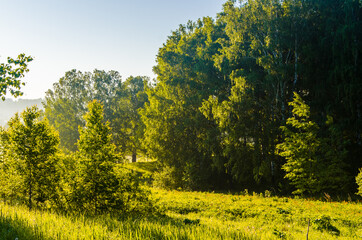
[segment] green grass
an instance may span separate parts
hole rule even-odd
[[[325,202],[312,200],[287,198],[269,197],[265,197],[255,194],[253,196],[211,193],[193,192],[186,192],[155,190],[153,195],[159,198],[157,205],[166,212],[167,215],[176,218],[195,220],[199,220],[200,224],[210,226],[243,232],[245,236],[254,237],[262,239],[306,239],[306,235],[308,227],[308,221],[310,221],[309,234],[309,239],[362,239],[362,203],[340,202]]]
[[[30,211],[24,206],[11,206],[0,202],[0,239],[18,240],[49,239],[148,239],[294,239],[306,239],[308,220],[310,220],[309,239],[362,239],[362,204],[349,202],[326,202],[301,199],[270,197],[264,197],[254,194],[254,196],[198,192],[167,191],[153,189],[152,194],[153,198],[158,199],[156,206],[162,214],[151,216],[132,216],[124,217],[106,216],[92,217],[64,215],[42,211]]]
[[[0,239],[12,239],[27,240],[40,239],[38,240],[63,239],[85,240],[94,239],[214,239],[250,239],[243,236],[243,233],[239,232],[231,231],[210,226],[195,224],[189,224],[179,219],[166,216],[131,217],[121,218],[106,216],[102,216],[94,218],[87,218],[83,216],[64,216],[52,213],[37,211],[29,212],[26,208],[18,206],[17,207],[0,204],[1,209],[0,220]]]

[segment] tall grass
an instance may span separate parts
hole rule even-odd
[[[151,195],[158,200],[156,206],[161,214],[147,215],[116,216],[106,215],[95,217],[87,217],[83,215],[64,215],[45,211],[29,210],[22,206],[11,206],[0,202],[0,239],[18,240],[51,239],[72,239],[76,240],[103,239],[204,239],[306,239],[307,227],[310,220],[309,239],[362,239],[362,203],[342,202],[326,202],[301,199],[266,197],[255,194],[253,196],[211,193],[153,190]]]
[[[242,232],[234,231],[228,231],[211,226],[185,223],[179,219],[175,219],[165,216],[131,216],[122,218],[118,217],[105,216],[93,217],[88,218],[83,216],[67,216],[41,211],[30,211],[26,208],[21,206],[12,206],[1,204],[0,219],[0,239],[12,240],[16,239],[21,240],[29,240],[72,239],[76,240],[107,239],[196,239],[251,239],[244,236]]]
[[[266,239],[306,239],[308,224],[310,222],[309,234],[309,239],[362,239],[362,204],[351,202],[327,202],[305,199],[300,199],[272,197],[265,197],[265,195],[255,194],[251,195],[247,194],[239,195],[198,192],[187,192],[155,190],[153,194],[159,199],[157,206],[165,211],[170,216],[186,219],[198,219],[200,223],[209,226],[217,226],[222,232],[226,228],[229,230],[243,232],[245,236]]]

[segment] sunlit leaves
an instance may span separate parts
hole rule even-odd
[[[41,116],[41,112],[35,105],[22,112],[20,116],[17,113],[8,123],[9,127],[5,130],[1,132],[2,143],[5,148],[4,155],[5,164],[8,168],[5,172],[11,181],[18,179],[16,182],[8,182],[7,187],[10,188],[8,193],[12,192],[14,185],[19,192],[10,194],[9,197],[19,196],[24,202],[26,197],[31,208],[33,199],[39,204],[56,199],[56,188],[58,176],[56,172],[56,160],[55,155],[58,150],[59,136],[49,124],[48,121]]]
[[[0,97],[5,101],[5,95],[9,92],[11,96],[17,97],[23,94],[20,90],[21,86],[26,84],[19,79],[24,77],[25,73],[29,71],[28,67],[28,63],[34,59],[30,56],[26,56],[25,54],[20,54],[16,60],[8,56],[7,63],[0,63]]]

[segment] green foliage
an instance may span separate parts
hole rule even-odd
[[[359,172],[357,176],[356,177],[356,182],[358,186],[358,190],[357,194],[361,196],[362,196],[362,168],[358,170],[360,171]]]
[[[1,197],[5,200],[13,200],[20,199],[24,196],[22,196],[23,178],[17,173],[16,168],[13,167],[13,161],[9,158],[9,154],[7,146],[8,142],[6,135],[6,130],[0,127],[0,184],[1,186],[0,191]]]
[[[331,186],[335,192],[342,184],[336,187],[336,181],[352,183],[351,176],[360,165],[358,157],[361,150],[361,103],[356,94],[360,94],[361,88],[355,84],[360,80],[358,65],[361,58],[356,55],[362,53],[357,49],[360,44],[356,41],[361,23],[358,19],[362,6],[355,0],[336,1],[332,3],[324,1],[267,1],[253,0],[245,2],[228,1],[224,5],[223,11],[218,17],[218,21],[224,25],[227,38],[218,39],[222,47],[214,58],[215,65],[223,74],[224,79],[230,79],[230,94],[226,100],[223,96],[211,95],[208,102],[204,102],[203,112],[209,119],[213,119],[225,133],[222,137],[223,154],[227,159],[227,170],[238,183],[255,186],[252,180],[274,187],[278,184],[284,185],[282,178],[284,173],[280,170],[284,160],[275,156],[275,147],[282,137],[278,126],[283,126],[290,113],[287,103],[292,99],[294,91],[303,93],[312,106],[312,114],[320,127],[318,131],[321,151],[326,146],[328,150],[319,154],[327,157],[331,166],[330,171],[341,171],[322,178],[331,180],[320,184]],[[323,116],[333,116],[333,125],[324,124]],[[345,179],[331,179],[333,175]],[[220,160],[219,165],[223,166],[225,162]],[[349,43],[342,44],[343,39]],[[320,157],[318,161],[324,161]]]
[[[20,54],[17,59],[15,59],[8,57],[7,59],[7,63],[0,63],[0,96],[2,100],[5,100],[5,95],[7,94],[8,90],[12,96],[17,97],[23,94],[20,90],[21,86],[25,85],[25,83],[21,82],[20,78],[24,77],[25,73],[29,71],[28,67],[28,63],[34,59],[30,56],[26,56],[25,54]]]
[[[123,84],[118,73],[95,70],[91,73],[84,73],[74,70],[68,72],[47,92],[45,102],[45,114],[53,126],[59,131],[61,148],[66,151],[80,151],[73,155],[59,155],[58,168],[62,175],[59,188],[60,204],[66,208],[78,198],[80,205],[75,207],[87,209],[91,212],[103,212],[126,203],[122,195],[110,194],[129,182],[121,183],[128,170],[115,171],[115,163],[119,161],[121,155],[132,154],[132,162],[140,152],[158,161],[159,171],[155,176],[155,185],[167,188],[198,189],[251,189],[256,190],[291,193],[290,184],[295,186],[297,194],[337,194],[355,191],[353,178],[360,167],[362,128],[361,75],[361,20],[361,6],[358,0],[325,1],[321,0],[312,1],[292,0],[281,1],[267,0],[231,1],[225,3],[222,11],[215,20],[208,17],[182,25],[170,35],[165,43],[159,50],[154,71],[158,75],[154,85],[149,84],[147,77],[130,77]],[[3,164],[0,171],[4,172],[3,182],[8,190],[6,194],[16,196],[21,181]],[[99,109],[85,121],[82,117],[87,111],[86,104],[93,99],[99,101],[104,106],[104,119],[110,123],[103,125]],[[31,61],[23,56],[25,62],[11,62],[26,68],[25,61]],[[19,185],[6,185],[11,176]],[[301,93],[308,105],[297,95],[293,96],[293,92]],[[13,70],[7,65],[2,65],[6,73]],[[277,235],[285,232],[275,227]],[[77,131],[79,126],[83,129],[80,136]]]
[[[81,210],[93,214],[98,214],[113,211],[122,211],[120,212],[145,210],[144,209],[150,206],[147,197],[147,193],[141,189],[139,181],[136,175],[125,169],[115,166],[120,159],[116,152],[116,148],[112,141],[111,130],[108,123],[103,123],[103,107],[98,101],[94,100],[88,104],[89,111],[84,117],[86,123],[84,128],[80,128],[80,137],[78,143],[79,152],[75,155],[79,160],[76,178],[77,178],[73,186],[72,195],[74,205],[77,210]]]
[[[115,107],[117,106],[121,92],[121,77],[118,72],[114,71],[107,72],[99,70],[94,70],[92,73],[88,72],[83,73],[74,69],[65,73],[65,76],[61,78],[58,82],[53,85],[53,90],[49,89],[46,93],[44,104],[45,114],[49,121],[59,133],[60,137],[60,145],[63,150],[74,151],[78,150],[76,144],[79,138],[78,130],[78,126],[83,127],[85,123],[83,119],[83,116],[86,112],[88,102],[95,99],[101,102],[105,107],[105,118],[112,123],[116,111]]]
[[[223,36],[222,26],[217,24],[210,18],[205,18],[194,23],[190,21],[186,26],[182,25],[168,37],[167,43],[158,51],[157,64],[153,69],[158,76],[155,87],[146,89],[149,101],[141,112],[142,119],[146,128],[144,139],[144,144],[151,157],[161,162],[162,166],[171,168],[178,172],[171,176],[178,176],[175,180],[177,187],[181,187],[194,189],[207,188],[211,180],[217,180],[211,177],[213,173],[217,175],[212,166],[214,152],[220,150],[217,141],[218,131],[215,124],[205,118],[199,109],[203,100],[208,98],[212,94],[222,93],[226,86],[227,82],[222,80],[220,73],[214,66],[213,57],[221,46],[216,40]]]
[[[272,183],[272,171],[271,166],[275,161],[275,156],[272,152],[275,143],[269,140],[273,136],[275,129],[274,122],[269,119],[255,101],[256,97],[252,85],[248,84],[245,78],[241,77],[236,77],[233,73],[232,78],[233,84],[230,95],[227,100],[220,103],[217,98],[210,97],[209,100],[204,102],[201,110],[206,116],[209,111],[213,114],[209,118],[217,122],[219,127],[224,134],[221,135],[221,143],[226,161],[219,163],[219,169],[226,167],[226,171],[233,177],[236,182],[244,187],[261,183]]]
[[[292,183],[296,188],[295,194],[300,194],[305,192],[314,194],[320,191],[319,184],[318,174],[321,169],[317,157],[317,152],[320,145],[320,141],[317,136],[318,127],[316,123],[310,121],[310,113],[309,106],[305,104],[301,97],[296,92],[294,95],[294,100],[290,104],[292,108],[293,117],[287,119],[287,123],[288,127],[281,127],[285,137],[285,139],[283,143],[277,145],[278,154],[286,159],[287,161],[283,166],[283,168],[287,173],[285,177],[290,179]]]
[[[145,92],[145,87],[147,87],[149,82],[149,77],[139,77],[141,76],[133,77],[131,76],[123,83],[122,88],[122,95],[118,101],[116,109],[118,109],[114,113],[115,116],[112,120],[112,128],[114,129],[115,141],[120,149],[127,154],[132,154],[132,162],[136,162],[137,152],[144,152],[141,141],[145,130],[145,126],[141,120],[141,115],[140,117],[139,111],[144,105],[148,100],[147,94]]]
[[[41,111],[35,106],[34,106],[23,111],[20,117],[18,113],[9,121],[8,128],[1,131],[1,140],[0,145],[2,146],[1,153],[2,157],[1,168],[3,175],[0,177],[3,184],[2,193],[5,198],[10,198],[10,200],[19,200],[25,202],[25,198],[28,198],[28,204],[31,209],[34,199],[37,204],[48,203],[51,201],[55,201],[57,197],[56,192],[57,183],[59,177],[57,173],[57,160],[54,155],[58,152],[59,136],[49,124],[47,120],[41,117]]]
[[[58,172],[60,177],[57,192],[59,198],[56,204],[52,207],[59,210],[65,212],[77,209],[74,206],[74,192],[78,185],[79,179],[79,168],[80,170],[79,161],[80,163],[77,153],[69,153],[65,154],[61,152],[57,155],[58,161]]]
[[[143,152],[140,141],[143,135],[144,129],[144,125],[141,120],[138,111],[147,101],[147,96],[144,92],[144,86],[146,86],[149,80],[147,77],[130,77],[122,84],[121,77],[118,72],[114,71],[107,72],[95,69],[92,73],[88,72],[83,73],[79,71],[73,70],[66,73],[58,82],[54,84],[53,89],[47,91],[44,102],[45,114],[48,118],[51,124],[59,131],[61,143],[61,148],[66,151],[71,151],[73,152],[77,150],[77,142],[79,138],[78,127],[86,125],[82,116],[86,113],[87,103],[92,100],[97,100],[104,105],[104,118],[109,121],[113,136],[112,142],[116,144],[118,151],[127,154],[133,154],[135,158],[138,151]]]
[[[182,176],[179,171],[177,171],[174,167],[170,167],[166,166],[167,167],[163,167],[161,171],[155,173],[154,178],[153,184],[156,188],[171,189],[175,189],[180,188],[183,186],[179,184],[182,182]]]
[[[288,118],[286,122],[288,125],[281,128],[285,136],[284,142],[277,145],[277,151],[280,156],[285,157],[286,161],[282,168],[288,173],[284,176],[289,179],[296,188],[295,194],[301,194],[305,193],[310,194],[322,193],[324,191],[341,191],[348,181],[348,177],[343,169],[344,148],[342,144],[335,145],[332,134],[332,139],[325,139],[318,137],[318,132],[319,128],[316,123],[310,120],[310,108],[296,92],[293,101],[289,103],[292,108],[293,117]],[[330,117],[329,121],[333,121]]]
[[[359,18],[361,7],[357,0],[329,1],[292,1],[253,0],[245,2],[227,1],[215,22],[209,17],[182,25],[171,34],[157,56],[157,64],[154,69],[157,76],[156,86],[147,90],[149,101],[141,112],[142,118],[146,128],[144,142],[150,155],[178,173],[170,175],[176,177],[177,186],[191,189],[224,187],[245,188],[267,188],[290,193],[289,181],[283,180],[286,170],[288,179],[293,178],[294,184],[304,182],[300,193],[312,186],[308,193],[327,191],[350,191],[353,182],[351,177],[360,166],[361,144],[361,104],[360,70],[361,48],[358,40],[361,24]],[[294,119],[286,123],[293,106],[288,104],[293,98],[293,92],[302,93],[312,108],[302,110],[313,116],[314,121]],[[278,145],[284,149],[281,157],[276,154],[276,145],[283,140],[283,130],[279,127],[287,124],[302,131],[294,136],[304,142],[298,150],[296,142],[294,146]],[[291,162],[293,151],[298,155],[295,164]],[[285,157],[290,159],[285,165]]]

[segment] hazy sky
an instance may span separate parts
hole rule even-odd
[[[34,57],[34,61],[29,64],[30,71],[24,79],[27,85],[21,89],[25,92],[23,98],[37,98],[44,97],[45,91],[52,87],[66,71],[73,69],[84,71],[92,71],[96,68],[102,70],[114,70],[119,71],[124,81],[130,75],[138,75],[155,77],[152,71],[158,50],[166,40],[172,31],[177,29],[180,24],[185,24],[189,20],[196,20],[205,16],[216,18],[216,14],[222,10],[222,4],[227,0],[140,0],[136,1],[128,0],[0,0],[0,62],[5,62],[8,56],[15,57],[20,53],[25,53]]]

